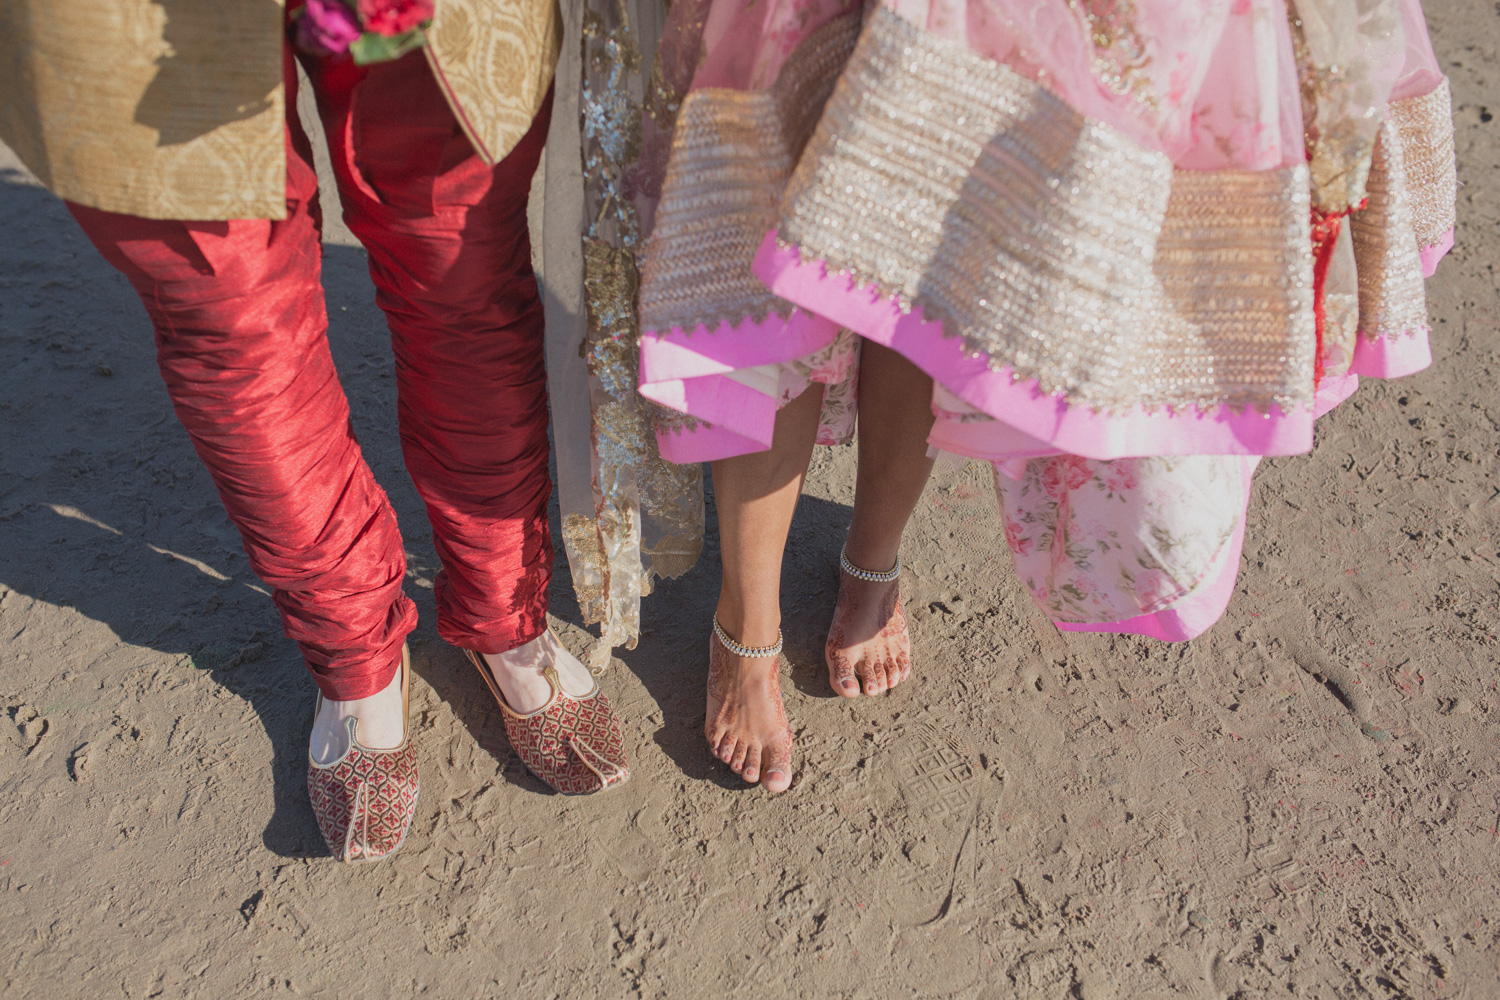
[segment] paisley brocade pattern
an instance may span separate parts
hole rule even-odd
[[[483,160],[493,166],[526,134],[549,89],[563,39],[553,0],[508,0],[503,4],[480,0],[439,0],[428,35],[430,45],[424,50],[458,120]]]
[[[157,0],[14,0],[0,5],[0,65],[13,68],[0,82],[0,137],[55,195],[90,207],[148,218],[204,221],[247,218],[284,219],[286,211],[285,0],[164,4]],[[460,123],[485,162],[496,163],[525,135],[551,84],[561,39],[555,0],[444,0],[438,3],[426,55]]]
[[[16,0],[0,5],[0,64],[9,68],[0,85],[0,137],[56,196],[90,207],[156,219],[286,218],[282,5],[270,2],[175,5],[169,19],[163,5],[149,0]]]

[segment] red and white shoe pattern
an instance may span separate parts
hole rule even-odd
[[[417,760],[408,722],[401,746],[390,749],[373,749],[362,746],[357,740],[357,719],[346,719],[348,746],[344,754],[327,765],[318,765],[309,754],[308,784],[309,796],[316,821],[331,853],[342,861],[374,861],[396,852],[405,838],[414,817],[419,788]],[[409,650],[403,646],[401,668],[403,719],[407,719],[410,675]]]
[[[472,651],[465,651],[486,681],[499,704],[508,740],[530,771],[560,793],[574,795],[602,791],[628,780],[629,771],[622,730],[609,702],[597,685],[587,694],[578,698],[564,691],[555,668],[548,666],[545,672],[553,693],[545,706],[522,716],[508,706],[482,656]]]
[[[409,738],[400,747],[389,750],[371,750],[356,743],[356,720],[348,719],[350,747],[340,759],[325,767],[309,762],[308,781],[309,796],[317,823],[331,853],[342,861],[377,860],[394,852],[402,844],[414,817],[419,788],[419,777],[414,747]]]

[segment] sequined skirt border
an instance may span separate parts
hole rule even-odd
[[[970,406],[1053,448],[1095,458],[1158,454],[1295,454],[1312,447],[1315,345],[1307,170],[1187,172],[1107,126],[1079,115],[1049,91],[997,63],[931,35],[881,7],[872,14],[850,55],[848,24],[824,28],[819,46],[808,38],[771,92],[694,92],[685,101],[641,286],[643,391],[664,404],[710,421],[701,400],[731,386],[733,369],[791,359],[805,338],[782,336],[800,313],[827,338],[841,325],[902,352]],[[1400,143],[1443,102],[1430,95],[1386,124],[1372,177],[1371,207],[1352,223],[1359,252],[1361,352],[1353,371],[1377,375],[1427,364],[1425,309],[1412,194],[1404,185]],[[1423,171],[1440,174],[1452,164],[1440,149],[1422,151]],[[810,137],[808,105],[828,93],[830,72],[838,78]],[[1427,230],[1441,223],[1441,193],[1423,210]]]
[[[1453,244],[1457,185],[1450,89],[1446,79],[1429,94],[1393,102],[1377,137],[1369,175],[1367,204],[1349,218],[1358,282],[1358,329],[1351,372],[1380,377],[1403,377],[1431,365],[1430,326],[1424,283]]]

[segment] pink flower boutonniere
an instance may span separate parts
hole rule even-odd
[[[426,44],[425,30],[430,26],[434,11],[434,0],[306,0],[305,6],[297,12],[297,36],[299,47],[318,55],[350,55],[357,64],[363,65],[395,59]]]

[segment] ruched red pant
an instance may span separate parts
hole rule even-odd
[[[424,501],[443,568],[435,582],[439,633],[449,642],[483,652],[502,652],[535,638],[543,630],[553,558],[546,513],[550,494],[542,307],[531,264],[526,217],[527,193],[546,137],[550,102],[519,146],[496,168],[475,157],[419,52],[396,61],[362,69],[347,61],[305,59],[329,145],[346,222],[367,249],[378,301],[391,329],[398,382],[398,419],[405,463]],[[321,272],[321,217],[310,143],[295,114],[296,73],[287,56],[287,215],[286,220],[156,221],[69,205],[99,251],[135,285],[155,327],[159,364],[177,413],[242,536],[254,570],[272,589],[287,635],[298,643],[320,689],[335,700],[369,696],[389,683],[417,611],[403,591],[405,558],[394,512],[361,455],[327,343]]]

